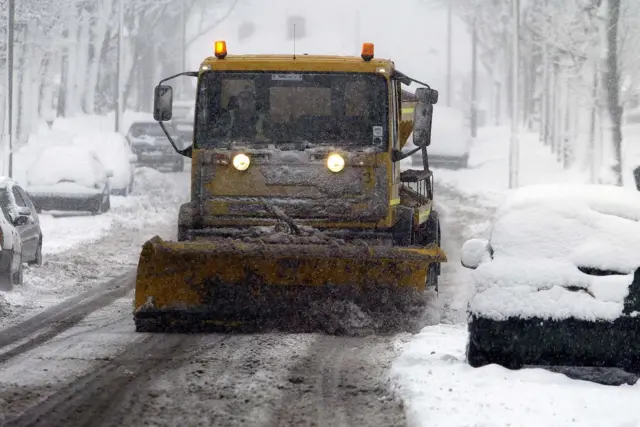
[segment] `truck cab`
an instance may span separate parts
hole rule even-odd
[[[264,200],[299,224],[343,236],[348,239],[363,238],[388,241],[403,245],[430,240],[434,243],[439,231],[436,214],[432,216],[433,182],[426,158],[423,169],[400,172],[401,148],[411,131],[425,157],[430,125],[429,107],[437,101],[437,91],[428,87],[419,89],[414,96],[414,115],[422,114],[419,121],[402,121],[402,85],[415,81],[397,70],[392,60],[374,58],[372,44],[364,43],[361,57],[346,57],[311,55],[227,55],[225,42],[216,42],[215,56],[206,58],[195,75],[198,79],[193,145],[182,153],[192,158],[193,181],[191,202],[182,207],[179,220],[179,240],[191,240],[214,235],[232,235],[234,230],[269,226],[278,221],[271,211],[260,206]],[[170,103],[157,100],[154,114],[159,121],[169,120]],[[161,85],[165,98],[170,87]],[[432,224],[425,225],[431,216]]]

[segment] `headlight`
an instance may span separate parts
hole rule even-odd
[[[345,163],[345,162],[344,158],[340,155],[336,153],[334,153],[329,156],[327,160],[327,167],[330,171],[335,172],[339,172],[344,169]]]
[[[248,156],[244,154],[237,154],[233,159],[233,164],[236,169],[240,171],[243,171],[247,169],[250,165],[250,160]]]

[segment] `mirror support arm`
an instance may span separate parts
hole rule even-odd
[[[182,150],[178,148],[167,130],[164,125],[164,122],[160,121],[158,123],[167,137],[172,146],[177,153],[183,156],[191,158],[192,156],[192,146],[190,146]]]
[[[422,147],[418,147],[408,152],[403,152],[400,150],[394,149],[392,153],[392,161],[396,162],[404,159],[411,156],[412,155],[418,151],[422,149]]]
[[[158,121],[159,124],[175,151],[179,154],[186,157],[191,158],[192,156],[192,146],[190,146],[181,150],[179,149],[173,140],[163,123],[163,121]],[[163,79],[159,82],[158,86],[168,81],[181,76],[198,77],[198,71],[189,71],[180,73],[174,75]]]

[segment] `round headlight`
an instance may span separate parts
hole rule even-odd
[[[240,171],[243,171],[247,169],[250,165],[250,160],[248,156],[244,154],[240,153],[242,154],[237,154],[233,159],[233,164],[236,169]]]
[[[335,172],[339,172],[344,169],[345,163],[345,162],[344,158],[340,155],[336,153],[334,153],[329,156],[327,160],[327,166],[330,171]]]

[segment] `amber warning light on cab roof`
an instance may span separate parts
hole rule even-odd
[[[227,50],[226,41],[216,41],[214,45],[215,56],[219,59],[224,59],[227,55]]]
[[[364,43],[362,47],[361,57],[367,62],[372,60],[374,56],[374,44],[372,43]]]

